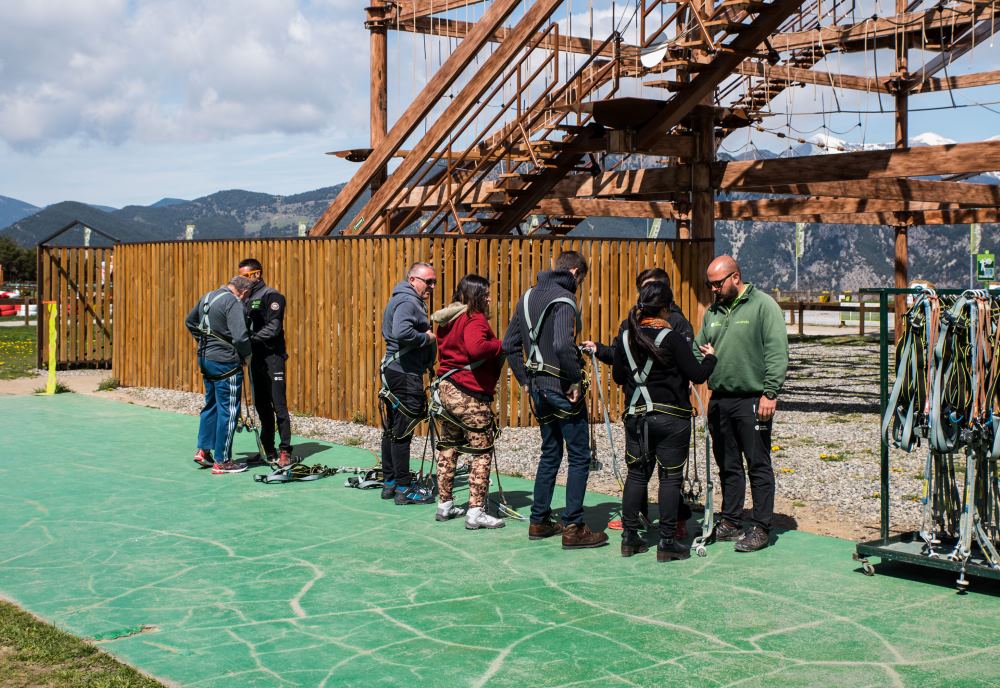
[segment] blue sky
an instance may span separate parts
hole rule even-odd
[[[368,35],[363,26],[363,3],[346,0],[12,0],[0,4],[0,194],[40,205],[71,199],[106,205],[149,204],[164,196],[192,198],[231,188],[289,195],[345,181],[357,166],[323,154],[327,151],[368,145]],[[855,142],[886,142],[892,139],[892,116],[879,114],[876,99],[840,90],[836,101],[843,110],[868,110],[825,117],[811,113],[835,107],[829,87],[794,88],[773,103],[780,116],[768,118],[766,128],[809,139],[824,135]],[[955,92],[957,104],[995,104],[913,113],[911,136],[932,131],[954,141],[980,140],[1000,135],[1000,88],[991,87]],[[413,95],[449,46],[409,34],[390,38],[390,98],[393,115]],[[1000,68],[1000,46],[989,41],[954,65],[952,75]],[[857,74],[873,70],[871,54],[831,58],[827,68]],[[949,94],[932,94],[912,99],[914,109],[950,105]],[[788,144],[772,134],[753,132],[751,144],[778,150]],[[726,150],[738,151],[750,145],[745,131],[724,142]],[[611,17],[595,10],[595,38],[610,27]],[[585,16],[573,14],[574,33],[586,35]],[[886,52],[878,63],[879,74],[887,73],[891,56]],[[622,95],[664,95],[649,88]],[[557,17],[566,29],[568,7]]]

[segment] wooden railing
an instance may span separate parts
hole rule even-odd
[[[263,262],[265,280],[287,296],[286,337],[290,356],[287,373],[289,406],[293,411],[337,419],[377,422],[378,364],[385,350],[380,331],[381,313],[393,289],[413,261],[427,261],[437,269],[439,282],[430,305],[433,310],[449,302],[459,278],[472,271],[487,277],[492,285],[494,310],[490,322],[501,337],[522,292],[534,283],[537,272],[550,268],[552,257],[567,248],[585,254],[592,269],[579,294],[583,313],[583,338],[610,342],[635,299],[634,275],[646,267],[661,267],[671,275],[677,303],[696,325],[709,296],[703,282],[705,268],[712,257],[713,243],[646,240],[422,236],[121,244],[115,250],[114,374],[122,384],[199,391],[203,388],[196,364],[194,342],[182,321],[202,294],[224,283],[235,273],[240,259],[253,256]],[[498,388],[497,403],[502,424],[515,426],[532,424],[527,397],[506,370]],[[603,365],[601,383],[616,418],[622,409],[621,394],[611,381],[609,368]]]

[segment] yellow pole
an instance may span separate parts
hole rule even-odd
[[[56,392],[56,369],[58,332],[56,323],[57,309],[57,303],[48,300],[45,304],[47,310],[49,327],[48,340],[48,377],[45,394],[53,396]]]

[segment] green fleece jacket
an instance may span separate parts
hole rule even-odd
[[[758,394],[769,392],[777,395],[785,380],[788,363],[788,342],[783,312],[774,300],[748,283],[742,294],[727,306],[716,302],[705,312],[702,327],[694,341],[695,354],[701,357],[696,347],[710,342],[714,347],[718,362],[709,380],[709,389],[732,393]]]

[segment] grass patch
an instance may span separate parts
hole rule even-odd
[[[131,667],[121,664],[95,647],[46,623],[42,622],[13,605],[0,601],[0,686],[29,686],[99,688],[162,688],[162,684],[144,676]]]
[[[13,379],[31,376],[36,366],[36,327],[6,327],[0,328],[0,379]]]
[[[366,425],[368,421],[367,417],[364,413],[360,411],[356,411],[352,417],[352,422],[363,425]]]
[[[117,389],[121,386],[119,380],[114,377],[108,377],[100,381],[97,388],[98,391],[109,391]]]
[[[71,393],[74,391],[62,383],[57,381],[55,387],[55,394]],[[46,394],[47,389],[45,385],[34,389],[33,392],[36,394]]]
[[[848,452],[842,452],[828,453],[823,453],[818,456],[822,461],[830,463],[847,461],[849,458]]]
[[[807,506],[806,502],[801,500],[795,500],[791,503],[793,507],[802,508]]]
[[[344,438],[343,443],[347,446],[360,446],[362,442],[361,437],[353,435],[351,435]]]

